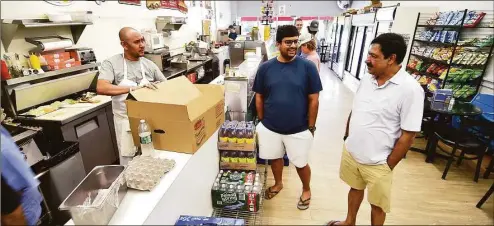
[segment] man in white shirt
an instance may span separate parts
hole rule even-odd
[[[386,213],[390,212],[390,199],[392,179],[392,171],[405,155],[413,142],[416,132],[420,132],[423,113],[424,97],[424,91],[416,81],[402,68],[401,64],[406,53],[407,46],[402,36],[392,33],[385,33],[375,38],[371,43],[366,62],[370,76],[362,79],[354,100],[353,107],[348,120],[345,138],[345,143],[340,168],[340,178],[351,187],[348,196],[348,213],[345,221],[331,221],[327,225],[355,225],[357,213],[364,196],[364,189],[368,188],[368,200],[371,205],[371,225],[384,225]]]

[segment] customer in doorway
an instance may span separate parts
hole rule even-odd
[[[295,166],[303,185],[302,192],[297,206],[301,211],[309,208],[311,195],[310,184],[311,172],[308,162],[308,158],[314,135],[319,102],[318,97],[322,87],[316,66],[308,61],[296,56],[297,45],[299,33],[295,26],[291,25],[278,26],[276,37],[276,42],[280,55],[262,64],[259,68],[253,86],[253,90],[256,94],[256,104],[257,114],[260,122],[257,128],[259,139],[260,158],[270,160],[275,182],[274,186],[268,188],[265,195],[266,199],[270,199],[277,195],[283,188],[282,173],[284,164],[283,159],[286,150],[289,159]]]
[[[418,83],[402,68],[401,64],[406,53],[407,46],[402,36],[392,33],[385,33],[372,40],[366,61],[368,72],[373,76],[362,79],[354,100],[352,111],[349,117],[345,137],[345,143],[340,168],[340,178],[351,187],[348,196],[348,212],[345,221],[331,221],[328,225],[355,225],[357,213],[364,196],[364,189],[368,189],[368,200],[371,205],[371,225],[384,225],[386,213],[390,212],[390,199],[393,170],[405,155],[413,142],[416,132],[420,131],[424,104],[424,92]]]
[[[127,112],[125,101],[129,92],[145,87],[152,89],[156,89],[156,83],[166,80],[165,76],[153,62],[143,57],[144,53],[145,41],[143,36],[133,28],[125,27],[120,30],[119,35],[120,43],[124,50],[124,54],[118,54],[109,58],[102,63],[99,73],[97,85],[97,93],[99,94],[112,96],[112,104],[117,144],[120,155],[120,164],[125,165],[130,161],[135,154],[136,150],[132,137]]]
[[[235,27],[232,25],[230,25],[228,29],[229,29],[229,33],[228,38],[229,36],[229,41],[235,41],[238,35],[237,35]]]
[[[2,163],[1,166],[2,190],[2,225],[17,225],[17,223],[24,222],[28,225],[36,225],[41,215],[41,203],[43,198],[38,189],[39,181],[34,178],[35,176],[18,147],[6,129],[0,126],[1,140]],[[5,197],[9,190],[10,189],[16,193],[17,197],[11,196]],[[3,187],[5,183],[8,187]],[[21,208],[19,210],[19,203]],[[22,215],[24,219],[21,218]]]
[[[312,35],[312,36],[316,42],[317,44],[317,40],[316,35],[318,31],[319,26],[319,22],[317,20],[313,20],[312,22],[311,20],[310,26],[306,27],[308,28],[308,33]]]
[[[301,35],[300,37],[299,48],[302,52],[301,57],[305,58],[312,62],[316,65],[319,73],[320,71],[320,59],[316,51],[316,43],[315,41],[310,34],[304,33],[306,34]]]

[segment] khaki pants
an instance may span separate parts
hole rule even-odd
[[[392,180],[392,171],[387,164],[377,165],[366,165],[356,162],[349,152],[344,147],[340,167],[340,178],[351,187],[358,190],[363,190],[368,187],[367,197],[368,195],[368,202],[383,209],[386,213],[390,213],[390,200]]]

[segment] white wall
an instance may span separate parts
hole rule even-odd
[[[278,11],[278,6],[282,5],[286,5],[286,12],[285,16],[325,16],[335,16],[340,14],[343,11],[337,7],[336,1],[274,1],[274,9],[276,14]],[[236,1],[237,7],[238,17],[246,16],[260,16],[261,1]]]
[[[169,46],[171,50],[181,51],[185,43],[196,39],[196,33],[202,33],[202,20],[206,14],[205,9],[198,7],[189,7],[189,13],[185,15],[176,10],[163,9],[155,10],[148,10],[146,7],[146,1],[141,1],[141,6],[119,4],[118,1],[109,1],[103,2],[100,6],[91,1],[73,1],[73,4],[69,6],[55,6],[43,1],[1,1],[1,19],[8,19],[33,18],[43,18],[46,13],[61,11],[93,11],[93,25],[87,26],[80,39],[77,46],[84,47],[90,47],[94,49],[99,62],[115,54],[122,53],[122,49],[119,43],[118,36],[118,32],[122,27],[127,26],[133,27],[137,29],[151,28],[155,28],[155,18],[158,16],[188,16],[187,24],[181,27],[179,31],[172,32],[171,37],[166,38],[165,42]],[[33,36],[52,35],[56,34],[67,37],[71,37],[69,27],[55,28],[29,29],[28,33],[26,29],[21,29],[16,36],[9,47],[9,52],[17,52],[24,55],[32,46],[24,41],[24,35],[29,36]]]

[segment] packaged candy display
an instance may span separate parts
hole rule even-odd
[[[459,40],[458,43],[459,46],[480,47],[478,48],[488,47],[492,46],[494,43],[494,35],[489,35],[480,39],[478,38],[472,38],[464,40]]]
[[[459,32],[455,31],[437,30],[427,30],[421,32],[418,37],[418,40],[433,42],[450,43],[454,43],[457,38]]]
[[[464,27],[475,27],[479,24],[482,19],[486,14],[487,13],[482,12],[478,12],[469,10],[466,15],[463,24]]]
[[[484,52],[476,51],[472,51],[465,48],[459,47],[458,47],[453,58],[452,63],[454,64],[461,65],[476,66],[480,66],[486,64],[489,54]]]
[[[257,212],[259,208],[261,193],[263,189],[264,183],[263,179],[260,174],[253,171],[242,171],[220,170],[214,183],[211,191],[213,206],[215,208],[221,208],[233,210],[242,210],[252,212]]]
[[[478,69],[469,69],[465,68],[451,67],[447,79],[448,84],[449,83],[465,83],[473,80],[479,78],[482,74],[482,70]]]
[[[447,12],[437,12],[430,18],[426,21],[426,24],[431,25],[460,25],[464,16],[464,11],[449,11]]]
[[[175,164],[174,160],[154,158],[149,156],[136,156],[128,165],[124,173],[125,178],[127,182],[127,186],[139,190],[152,190],[159,182],[162,176],[173,168]]]

